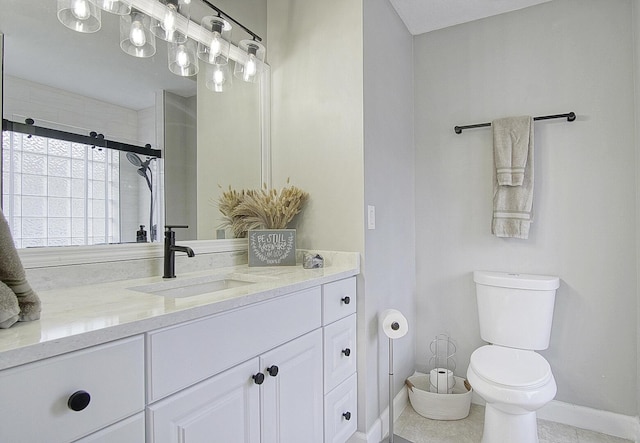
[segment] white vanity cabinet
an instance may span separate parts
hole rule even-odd
[[[163,443],[235,442],[242,443],[321,443],[323,438],[323,346],[321,324],[321,289],[316,287],[189,323],[149,333],[147,339],[147,358],[149,363],[148,388],[151,403],[147,410],[147,443]]]
[[[0,390],[4,399],[0,402],[0,442],[48,442],[57,443],[72,442],[105,428],[104,432],[80,441],[139,443],[140,436],[145,434],[142,412],[144,408],[144,353],[142,335],[69,353],[5,370],[0,372]],[[118,427],[117,422],[122,420],[124,424]]]
[[[59,443],[323,443],[343,443],[356,431],[356,368],[355,277],[351,277],[288,293],[286,287],[275,287],[269,295],[256,293],[256,299],[246,304],[189,321],[171,320],[172,325],[157,329],[127,325],[132,336],[120,335],[114,341],[98,344],[88,336],[74,338],[84,348],[0,371],[0,391],[4,395],[0,405],[0,443],[36,442]],[[168,320],[158,316],[158,322]]]
[[[156,443],[197,443],[204,442],[253,443],[301,442],[310,443],[321,443],[323,432],[322,372],[322,337],[319,329],[303,336],[197,384],[148,407],[149,441]]]
[[[344,443],[357,429],[357,390],[356,357],[356,277],[345,279],[323,285],[324,391],[324,443]]]

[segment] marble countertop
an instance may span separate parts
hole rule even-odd
[[[41,320],[30,322],[20,322],[8,329],[0,329],[0,369],[7,368],[118,339],[233,309],[359,274],[359,256],[355,253],[331,253],[325,256],[325,268],[304,270],[300,264],[289,267],[249,267],[245,265],[182,274],[171,280],[164,280],[159,276],[44,291],[39,293],[42,304]],[[132,289],[143,286],[163,284],[178,285],[193,279],[206,278],[212,275],[249,281],[253,284],[182,298],[174,298],[151,294]]]

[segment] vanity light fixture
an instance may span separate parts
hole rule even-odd
[[[210,44],[198,43],[198,57],[203,61],[210,64],[224,65],[228,63],[228,58],[230,46],[230,38],[232,27],[230,23],[219,16],[205,16],[201,22],[201,26],[212,34]]]
[[[170,43],[185,43],[187,40],[186,32],[179,31],[183,27],[179,25],[182,23],[185,28],[189,21],[189,7],[191,0],[158,0],[166,7],[162,19],[152,19],[151,31],[157,37]]]
[[[244,81],[254,83],[261,73],[264,65],[266,51],[259,36],[212,4],[207,0],[199,0],[217,12],[217,16],[205,16],[200,25],[190,20],[189,7],[192,0],[57,0],[59,21],[71,29],[85,33],[98,31],[101,25],[100,16],[101,10],[120,15],[120,45],[124,52],[137,57],[150,57],[156,54],[156,36],[169,42],[168,53],[169,70],[180,76],[193,76],[199,72],[199,58],[206,63],[205,82],[207,88],[216,92],[222,92],[230,87],[232,82],[231,70],[228,61],[231,57],[235,62],[233,74]],[[249,35],[251,39],[241,40],[237,47],[231,43],[230,36],[232,27],[231,21]]]
[[[260,68],[261,64],[264,60],[266,51],[264,46],[256,41],[247,39],[240,41],[239,45],[240,49],[246,51],[246,59],[243,63],[236,61],[234,69],[234,75],[246,82],[254,83],[260,72]]]
[[[89,0],[57,0],[57,16],[60,22],[67,27],[75,31],[83,33],[90,33],[97,32],[101,27],[101,17],[100,10],[94,3]]]
[[[122,50],[128,54],[136,57],[145,58],[153,56],[156,52],[156,43],[154,34],[150,31],[149,27],[151,22],[151,18],[140,11],[133,9],[129,15],[124,15],[120,17],[120,46]]]
[[[120,15],[126,15],[130,14],[131,10],[131,6],[130,1],[126,0],[91,0],[96,6],[102,10],[113,14]]]
[[[197,52],[197,45],[195,41],[191,39],[187,39],[184,43],[169,43],[168,50],[168,56],[169,68],[172,73],[182,76],[192,76],[197,74],[199,70]]]

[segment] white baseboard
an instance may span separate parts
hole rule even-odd
[[[537,414],[538,418],[565,424],[576,427],[631,440],[635,442],[640,441],[640,422],[638,417],[629,416],[621,414],[580,406],[559,401],[553,400],[538,411]]]
[[[602,433],[634,441],[640,443],[640,418],[576,405],[554,400],[538,411],[537,416],[541,419],[565,424],[579,428]],[[346,443],[380,443],[382,439],[388,432],[388,408],[385,409],[380,416],[366,432],[357,431]],[[394,399],[394,413],[396,420],[408,404],[408,394],[406,388],[403,388]],[[484,401],[474,393],[473,403],[483,405]]]
[[[383,410],[381,414],[374,422],[372,426],[368,429],[366,433],[358,431],[346,442],[349,443],[380,443],[383,438],[388,434],[389,414],[389,410],[388,407]],[[403,387],[399,393],[394,398],[393,406],[394,408],[394,423],[409,403],[408,393],[406,387]]]

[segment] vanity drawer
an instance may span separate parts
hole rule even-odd
[[[149,376],[148,389],[149,402],[153,402],[181,389],[196,383],[295,338],[320,327],[321,323],[321,289],[316,287],[199,320],[149,333],[147,337],[147,356]]]
[[[350,278],[334,282],[323,285],[323,325],[326,325],[356,312],[356,276]]]
[[[0,404],[0,442],[48,442],[55,443],[70,442],[144,410],[144,340],[141,336],[101,345],[33,363],[0,372],[0,390],[2,397]],[[82,410],[80,401],[73,406],[80,410],[71,410],[70,396],[81,391],[88,393],[90,397],[88,405]],[[75,395],[76,401],[82,395]]]
[[[350,316],[324,327],[324,392],[326,393],[330,391],[351,375],[356,372],[356,314]]]
[[[356,431],[357,425],[357,375],[353,374],[350,378],[345,381],[325,396],[324,423],[325,428],[324,439],[324,443],[344,443]]]

